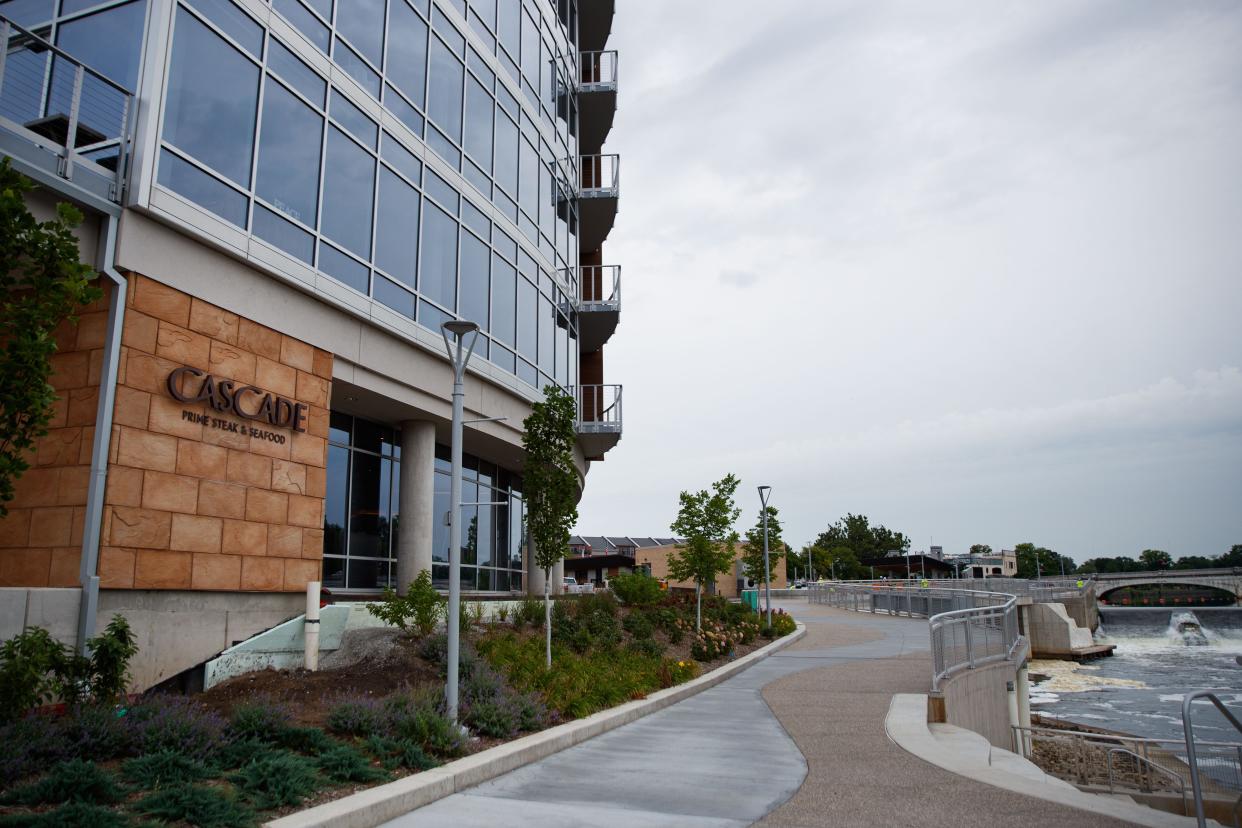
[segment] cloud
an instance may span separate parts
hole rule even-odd
[[[720,275],[720,280],[723,284],[739,288],[746,288],[755,284],[758,280],[758,275],[752,271],[736,270],[723,270]]]

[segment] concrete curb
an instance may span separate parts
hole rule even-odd
[[[885,732],[891,740],[906,751],[942,769],[991,786],[1151,828],[1193,828],[1198,824],[1194,818],[1180,816],[1145,806],[1084,792],[1061,780],[1043,773],[1032,764],[1012,753],[994,748],[978,735],[960,728],[951,728],[949,738],[939,738],[931,732],[927,720],[927,696],[919,694],[895,694],[885,720]],[[1001,769],[1006,765],[1022,773]]]
[[[667,707],[715,686],[803,637],[806,632],[805,624],[798,623],[795,632],[689,682],[653,693],[645,699],[629,702],[584,718],[563,724],[452,762],[439,768],[419,773],[265,823],[267,828],[371,828],[435,801],[541,759]]]

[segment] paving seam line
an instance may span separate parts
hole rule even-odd
[[[973,759],[963,751],[953,749],[932,734],[926,719],[927,697],[921,694],[894,694],[884,722],[885,734],[894,744],[918,758],[942,769],[983,784],[1054,803],[1152,828],[1193,828],[1198,824],[1194,818],[1180,816],[1136,803],[1129,803],[1051,784],[1057,778],[1044,775],[1051,781],[1047,783],[1000,769]]]
[[[495,747],[450,763],[267,822],[266,828],[371,828],[442,798],[467,789],[656,712],[713,687],[802,638],[806,633],[806,626],[799,621],[794,632],[691,681],[653,693],[644,699],[629,702]]]

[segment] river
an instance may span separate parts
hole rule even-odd
[[[1100,608],[1101,625],[1095,634],[1096,642],[1117,644],[1113,656],[1079,665],[1061,661],[1032,661],[1030,671],[1048,677],[1031,685],[1032,711],[1087,725],[1147,737],[1182,739],[1181,705],[1184,695],[1194,690],[1211,689],[1239,715],[1242,704],[1242,670],[1235,658],[1242,654],[1242,607],[1197,608],[1193,610],[1105,607]],[[1235,741],[1241,738],[1214,710],[1200,710],[1196,704],[1196,735],[1202,738]]]

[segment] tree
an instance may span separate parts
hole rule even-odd
[[[524,421],[523,445],[526,455],[523,477],[523,490],[526,506],[526,527],[533,546],[534,560],[544,573],[546,666],[551,669],[551,570],[568,553],[570,532],[577,519],[578,477],[573,461],[573,449],[576,437],[574,424],[576,410],[574,399],[556,386],[550,385],[545,388],[545,400],[533,404],[531,413]]]
[[[891,552],[904,553],[910,546],[910,540],[901,533],[892,531],[880,524],[871,525],[867,516],[850,514],[833,524],[814,541],[813,546],[826,550],[841,547],[850,548],[859,560],[884,556]]]
[[[1237,544],[1232,546],[1230,551],[1224,554],[1217,559],[1217,565],[1224,567],[1233,567],[1242,566],[1242,544]]]
[[[1150,570],[1164,570],[1172,568],[1173,563],[1170,555],[1166,552],[1162,550],[1152,549],[1146,549],[1140,555],[1139,560],[1145,569]]]
[[[65,202],[57,205],[56,218],[38,223],[26,207],[24,196],[35,187],[31,181],[12,169],[8,158],[0,159],[0,319],[5,327],[3,350],[0,354],[0,518],[8,514],[7,505],[14,497],[16,482],[29,467],[27,458],[37,439],[46,434],[57,395],[49,382],[52,356],[56,350],[54,331],[63,320],[77,322],[76,309],[99,299],[103,292],[91,284],[96,271],[80,261],[78,243],[71,230],[83,221],[81,212]]]
[[[762,582],[765,574],[764,559],[764,550],[763,507],[760,508],[755,527],[746,532],[745,548],[741,559],[746,577],[757,582]],[[768,566],[770,572],[775,572],[783,554],[784,545],[781,534],[782,530],[776,507],[766,506],[767,519],[769,559]]]
[[[717,574],[728,571],[732,563],[738,534],[732,527],[742,511],[735,507],[733,498],[739,483],[735,475],[729,474],[712,484],[712,491],[704,490],[694,493],[683,491],[679,494],[680,506],[677,518],[670,529],[684,540],[669,557],[669,573],[675,580],[694,580],[696,589],[696,631],[701,631],[701,598],[703,585],[714,581]]]
[[[986,544],[975,544],[970,547],[969,552],[972,555],[990,555],[993,551],[991,546]]]
[[[1082,574],[1099,573],[1109,573],[1141,571],[1143,567],[1137,560],[1124,556],[1104,557],[1089,559],[1075,571]]]
[[[1039,576],[1060,576],[1063,567],[1065,573],[1072,573],[1078,568],[1073,560],[1044,547],[1037,547],[1031,543],[1021,543],[1016,546],[1017,568],[1016,577],[1021,578],[1033,579]]]

